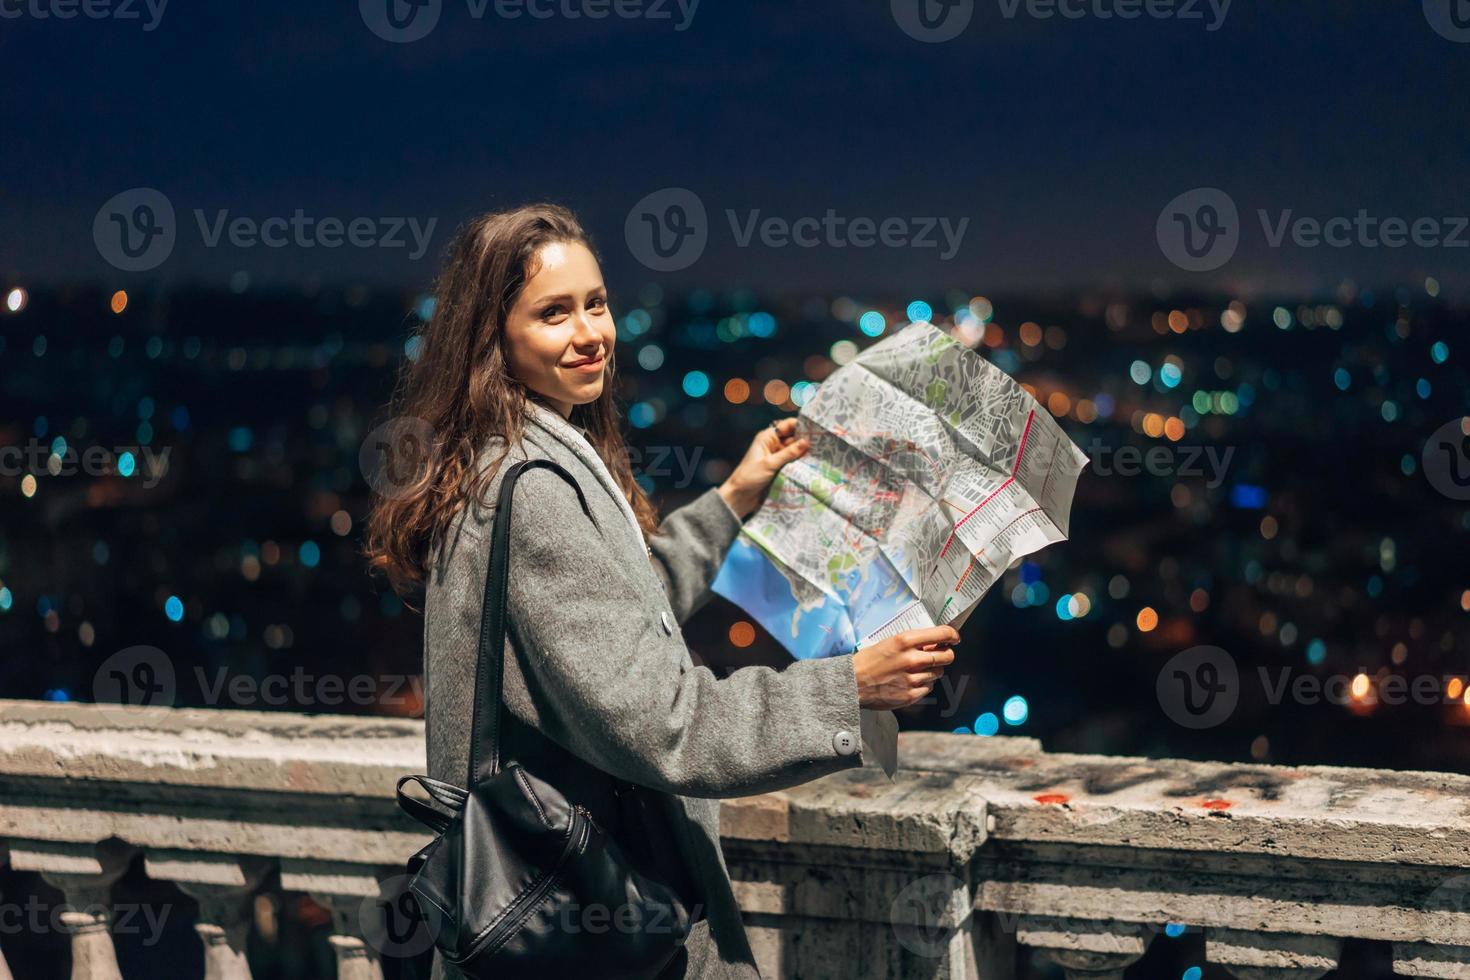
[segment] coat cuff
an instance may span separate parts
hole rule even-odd
[[[854,655],[847,654],[826,658],[798,661],[785,669],[808,675],[815,695],[811,701],[813,737],[822,741],[812,747],[814,758],[829,757],[841,763],[837,768],[858,767],[866,764],[865,747],[861,738],[861,717],[855,673]]]

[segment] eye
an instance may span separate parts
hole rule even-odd
[[[588,308],[595,311],[601,311],[607,309],[607,298],[604,296],[596,296],[589,300],[588,304]]]
[[[554,322],[566,315],[566,310],[561,304],[553,304],[542,310],[539,316],[543,321]]]

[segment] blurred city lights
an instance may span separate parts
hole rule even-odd
[[[682,383],[682,387],[686,394],[694,398],[702,398],[710,391],[710,379],[703,371],[694,370],[685,374]]]
[[[1005,723],[1011,726],[1018,726],[1024,723],[1029,715],[1029,705],[1024,697],[1017,695],[1009,698],[1004,702],[1002,713]]]

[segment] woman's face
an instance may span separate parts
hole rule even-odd
[[[509,313],[505,328],[509,364],[514,377],[567,417],[573,406],[598,399],[605,383],[605,369],[615,341],[615,325],[607,304],[606,290],[597,260],[583,244],[571,242],[546,244],[536,255],[534,276],[526,282]]]

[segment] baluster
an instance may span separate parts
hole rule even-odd
[[[1209,929],[1206,933],[1206,959],[1224,967],[1240,980],[1317,980],[1338,966],[1342,940],[1334,937],[1219,929]]]
[[[1018,919],[1017,939],[1021,944],[1038,949],[1052,962],[1063,968],[1068,980],[1122,980],[1124,970],[1142,957],[1152,937],[1148,929],[1136,923],[1048,917],[1023,916]]]
[[[8,967],[4,954],[3,948],[0,948],[0,980],[13,980],[13,977]],[[0,867],[4,867],[9,861],[8,850],[4,842],[0,840]],[[0,893],[0,901],[3,901],[3,893]]]
[[[392,872],[374,873],[366,866],[339,862],[285,859],[281,863],[282,889],[305,892],[332,913],[333,933],[328,940],[336,955],[339,980],[383,980],[380,954],[394,955],[397,951],[390,945],[385,951],[382,937],[367,933],[365,907],[372,911],[381,894],[380,880]]]
[[[4,949],[0,947],[0,980],[15,980],[10,974],[10,968],[4,960]],[[4,840],[0,840],[0,869],[10,862],[10,851],[4,844]],[[0,893],[0,901],[3,901],[4,897],[3,893]]]
[[[1470,946],[1447,945],[1425,942],[1394,942],[1392,946],[1393,970],[1396,975],[1419,977],[1448,978],[1452,980],[1470,980]]]
[[[176,882],[181,891],[198,900],[199,912],[194,928],[204,946],[205,960],[205,980],[250,980],[251,976],[246,956],[246,945],[250,922],[249,898],[269,870],[269,862],[259,858],[165,850],[156,850],[145,854],[145,869],[151,878]]]
[[[113,839],[97,844],[79,844],[44,841],[12,841],[10,863],[16,870],[40,872],[43,879],[64,893],[67,909],[60,914],[61,924],[71,937],[72,980],[122,980],[110,931],[112,885],[125,871],[133,849]]]
[[[975,977],[1007,977],[1013,974],[1014,939],[999,928],[992,915],[975,910],[972,888],[961,876],[944,871],[923,868],[899,875],[872,873],[854,878],[844,887],[853,897],[863,922],[875,918],[888,921],[893,932],[879,941],[884,948],[864,952],[876,964],[882,955],[892,956],[884,965],[891,974],[926,980],[963,980]],[[855,954],[851,937],[833,929],[825,951],[827,963]],[[843,879],[841,872],[823,875],[824,891]],[[802,944],[810,943],[810,929],[803,929]],[[805,874],[814,875],[817,865],[805,865]]]

